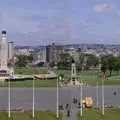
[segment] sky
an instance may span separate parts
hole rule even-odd
[[[62,44],[83,43],[89,43],[89,44],[93,43],[116,44],[120,44],[120,0],[0,0],[0,28],[1,32],[4,28],[7,32],[7,38],[9,41],[13,41],[15,45],[45,45],[54,42]]]

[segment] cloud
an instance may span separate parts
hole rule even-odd
[[[98,4],[93,7],[93,11],[96,12],[109,12],[113,10],[116,6],[115,4],[104,3],[102,4]]]

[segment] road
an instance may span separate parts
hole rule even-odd
[[[44,109],[55,110],[56,108],[56,88],[36,88],[35,91],[35,109]],[[32,88],[11,88],[11,108],[23,107],[25,109],[31,109],[32,107]],[[110,104],[120,106],[120,86],[106,86],[105,89],[105,104]],[[67,103],[71,104],[72,102],[72,97],[77,96],[79,97],[80,95],[80,88],[60,88],[59,91],[59,102],[65,104]],[[6,88],[0,88],[0,109],[7,109],[8,107],[8,89]],[[93,97],[94,107],[96,107],[96,87],[90,87],[90,86],[86,88],[85,86],[83,89],[83,96],[89,96]],[[99,86],[99,91],[98,96],[99,94],[99,104],[103,103],[102,102],[102,97],[101,86]],[[116,97],[113,93],[114,91],[117,91]]]

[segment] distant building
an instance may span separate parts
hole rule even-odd
[[[8,44],[8,60],[12,60],[14,56],[14,46],[12,41],[9,41]]]
[[[59,54],[63,53],[64,51],[64,47],[61,45],[56,45],[55,43],[51,43],[53,44],[51,45],[46,46],[46,60],[48,63],[57,62],[59,61]]]
[[[65,51],[66,53],[70,54],[70,55],[74,60],[76,63],[79,59],[79,55],[81,51],[77,51],[79,50],[73,47],[69,47],[71,48],[66,48]]]
[[[43,49],[42,47],[38,53],[37,52],[38,60],[44,61],[42,62],[46,62],[46,48],[44,47]]]
[[[33,49],[25,48],[18,48],[20,49],[16,49],[16,55],[24,55],[28,56],[35,51]]]
[[[38,64],[42,64],[46,63],[46,48],[44,47],[42,48],[41,48],[35,52],[34,57],[33,63],[37,65]]]

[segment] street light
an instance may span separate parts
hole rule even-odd
[[[33,109],[32,114],[33,120],[34,120],[35,114],[35,99],[34,101],[35,97],[35,87],[34,89],[35,85],[35,80],[33,76]]]
[[[82,100],[82,91],[83,93],[82,88],[82,84],[81,85],[81,95],[80,93],[81,99],[81,112],[80,112],[82,117],[83,114],[82,107],[83,107]],[[82,79],[81,82],[82,83]]]
[[[104,79],[102,79],[102,115],[104,115]]]
[[[10,90],[10,78],[7,80],[9,80],[8,85],[8,118],[12,117],[11,116],[11,112],[10,111],[11,108],[10,103],[10,98],[11,100],[10,95],[11,97]],[[10,75],[10,77],[11,77],[11,76]]]
[[[104,115],[104,79],[102,79],[102,115]],[[99,73],[101,72],[101,59],[99,55]],[[98,81],[97,81],[97,93],[98,93]],[[98,94],[97,94],[97,105],[98,105]],[[101,75],[99,74],[99,75]],[[99,77],[101,77],[99,76]]]
[[[102,79],[102,115],[104,115],[104,79]],[[99,74],[101,70],[101,59],[99,55]]]
[[[96,83],[97,84],[96,87],[96,107],[99,108],[99,107],[98,98],[99,100],[98,95],[98,79],[100,79],[101,66],[101,62],[100,55],[98,55],[99,61],[99,68],[98,77]]]
[[[56,109],[56,117],[59,118],[59,83],[57,71],[57,63],[55,63],[55,65],[54,69],[56,70],[57,78],[57,96]]]

